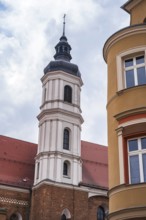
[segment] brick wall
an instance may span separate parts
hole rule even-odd
[[[40,187],[36,189],[33,190],[32,197],[31,219],[32,220],[57,220],[61,219],[61,215],[63,210],[66,208],[70,211],[71,217],[72,220],[88,220],[88,193],[83,191],[78,190],[59,187],[44,184]]]
[[[5,214],[0,212],[0,220],[8,220],[13,213],[20,213],[20,216],[21,214],[23,220],[28,220],[29,215],[30,203],[30,193],[17,191],[17,190],[15,187],[14,190],[2,189],[0,189],[0,207],[1,209],[5,209]]]
[[[61,218],[62,211],[66,208],[70,211],[71,216],[71,220],[97,220],[97,210],[99,206],[102,206],[106,211],[108,208],[108,198],[104,196],[94,196],[88,199],[88,193],[80,189],[82,188],[76,189],[66,188],[54,186],[44,184],[39,187],[33,190],[32,195],[31,212],[31,216],[30,220],[60,220]]]
[[[108,198],[104,196],[92,196],[94,197],[90,197],[89,200],[89,214],[90,218],[89,219],[93,220],[97,220],[97,210],[99,206],[102,206],[106,212],[108,209]]]

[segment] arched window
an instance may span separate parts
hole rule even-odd
[[[68,176],[68,163],[66,162],[64,162],[63,167],[63,174],[64,176]]]
[[[97,212],[97,220],[104,220],[105,218],[105,212],[103,207],[101,206],[99,206]]]
[[[70,162],[68,161],[64,161],[63,166],[63,176],[70,177]]]
[[[21,214],[17,212],[18,213],[14,213],[10,216],[10,220],[22,220],[22,218]]]
[[[69,139],[70,133],[68,129],[64,129],[63,142],[63,149],[68,150],[69,150]]]
[[[61,220],[64,220],[71,219],[71,215],[69,210],[66,208],[62,211],[61,218]]]
[[[66,85],[64,88],[64,101],[71,103],[72,103],[72,88],[70,86]]]
[[[64,213],[61,217],[61,220],[67,220],[66,216],[65,215]]]
[[[47,91],[46,87],[45,89],[44,87],[44,98],[43,96],[44,103],[46,101]]]
[[[18,220],[18,215],[14,213],[15,214],[13,214],[10,216],[10,220]]]

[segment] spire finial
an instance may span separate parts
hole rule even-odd
[[[63,36],[65,36],[65,20],[66,14],[64,14],[63,19]]]

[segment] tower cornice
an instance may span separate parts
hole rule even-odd
[[[77,75],[70,74],[70,75],[64,71],[62,70],[58,70],[54,71],[48,72],[41,78],[41,80],[43,84],[47,83],[48,79],[49,76],[49,79],[62,79],[68,81],[69,78],[74,80],[75,81],[77,85],[82,86],[83,86],[83,82],[81,78],[76,76]]]
[[[53,109],[47,109],[42,111],[37,117],[40,122],[41,120],[42,119],[46,117],[44,116],[48,117],[46,116],[51,115],[51,118],[54,114],[56,117],[56,114],[63,116],[63,115],[71,117],[73,120],[75,119],[79,120],[81,124],[84,122],[83,118],[80,114],[71,112],[63,109],[55,108]]]

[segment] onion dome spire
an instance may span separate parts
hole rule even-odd
[[[70,54],[71,48],[72,47],[68,44],[67,39],[65,35],[65,19],[66,15],[64,13],[63,20],[63,33],[58,44],[55,46],[56,54],[54,56],[55,60],[64,60],[70,62],[70,61],[72,58]]]

